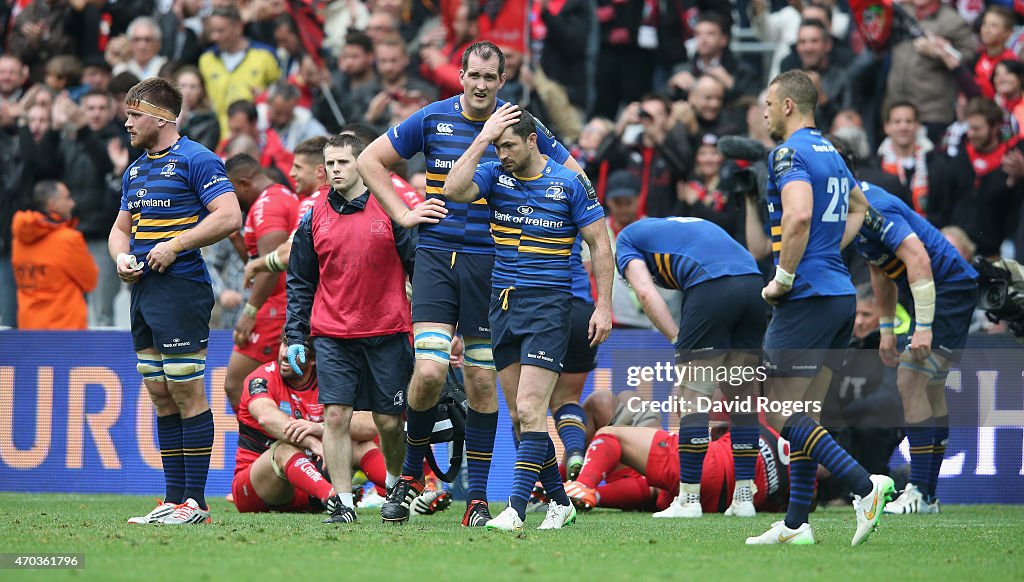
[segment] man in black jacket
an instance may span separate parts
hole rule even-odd
[[[729,49],[730,33],[727,20],[718,13],[713,12],[700,15],[694,27],[694,37],[696,41],[696,54],[691,61],[676,67],[675,73],[669,80],[670,87],[684,94],[688,93],[701,75],[710,75],[716,78],[726,87],[725,104],[730,105],[741,95],[756,95],[761,86],[758,76],[747,64],[739,60]]]
[[[988,257],[998,257],[1003,240],[1011,237],[1017,224],[1024,188],[1021,181],[1012,179],[1000,166],[1007,153],[1019,147],[1016,139],[1006,142],[1001,140],[1002,109],[992,101],[983,97],[976,97],[968,104],[965,116],[968,124],[967,143],[954,157],[940,156],[934,172],[929,166],[929,203],[927,214],[929,221],[938,228],[952,224],[961,227],[977,245],[977,254]]]
[[[597,0],[597,17],[600,33],[600,47],[597,70],[595,115],[612,118],[617,115],[621,106],[637,100],[652,89],[654,72],[659,65],[671,69],[687,59],[683,41],[683,20],[681,3],[673,0],[637,0],[626,2],[618,0]]]

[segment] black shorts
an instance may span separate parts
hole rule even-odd
[[[589,332],[589,322],[595,310],[594,304],[575,297],[571,298],[571,325],[567,350],[563,362],[562,373],[587,373],[597,368],[597,346],[590,347],[591,341],[588,336]]]
[[[978,300],[979,292],[977,285],[969,282],[960,282],[937,287],[935,313],[932,330],[933,334],[932,347],[933,351],[952,363],[959,361],[967,341],[970,326]]]
[[[679,332],[675,346],[677,364],[697,359],[709,359],[735,351],[759,352],[765,333],[767,310],[760,293],[764,282],[759,274],[722,277],[700,283],[685,290],[683,294]]]
[[[772,376],[787,377],[812,377],[817,375],[823,365],[834,371],[841,369],[852,332],[855,319],[856,300],[854,295],[839,296],[820,296],[782,302],[775,308],[765,336],[764,345],[767,373]]]
[[[162,354],[182,354],[198,352],[207,348],[209,325],[214,299],[211,284],[150,271],[130,287],[130,322],[135,352],[152,347]]]
[[[460,253],[417,248],[415,268],[412,280],[412,319],[414,323],[426,322],[458,325],[458,332],[464,337],[475,337],[486,338],[490,336],[490,327],[488,319],[488,299],[491,293],[490,284],[494,259],[493,255]]]
[[[350,339],[319,337],[313,339],[316,356],[320,404],[338,404],[352,407],[356,410],[368,410],[382,414],[401,415],[405,407],[404,395],[412,374],[414,362],[413,350],[408,332],[389,335]]]
[[[570,335],[571,293],[534,288],[533,289],[513,290],[508,294],[507,309],[503,309],[503,302],[497,291],[493,293],[490,304],[490,320],[493,358],[498,372],[514,363],[537,366],[561,373]]]

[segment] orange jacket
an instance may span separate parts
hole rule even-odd
[[[87,329],[87,309],[84,293],[90,292],[97,286],[98,270],[82,234],[67,223],[35,211],[20,211],[15,213],[12,224],[12,263],[17,286],[18,312],[18,327],[24,329]]]

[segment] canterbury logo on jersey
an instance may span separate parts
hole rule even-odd
[[[436,126],[437,133],[447,135],[452,135],[454,132],[453,124],[449,123],[438,123]]]
[[[507,175],[503,174],[499,175],[497,180],[498,184],[506,188],[513,189],[515,188],[515,183],[513,179]]]

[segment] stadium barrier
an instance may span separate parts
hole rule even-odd
[[[164,488],[155,433],[155,415],[137,371],[130,335],[127,331],[33,332],[9,330],[0,332],[0,491],[21,492],[102,493],[161,495]],[[945,503],[1024,503],[1024,350],[1006,338],[973,337],[964,360],[947,378],[952,429],[939,487],[941,497]],[[210,339],[206,381],[214,413],[216,434],[207,494],[224,496],[230,489],[238,428],[221,388],[231,347],[231,332],[215,331]],[[584,393],[597,389],[625,390],[631,366],[650,366],[673,359],[662,338],[653,332],[616,330],[600,351],[599,367],[591,376]],[[505,500],[510,492],[514,452],[511,428],[503,401],[488,495],[495,500]],[[666,398],[671,389],[670,383],[653,381],[636,387],[650,401]],[[906,442],[893,459],[906,458]],[[675,418],[667,415],[665,424],[674,428]],[[440,450],[438,459],[448,458]]]

